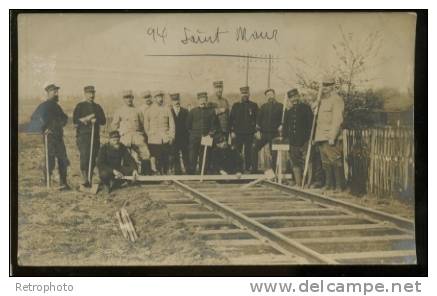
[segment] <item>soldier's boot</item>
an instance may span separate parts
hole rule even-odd
[[[90,187],[90,184],[88,180],[88,175],[86,170],[82,170],[81,173],[82,180],[81,185],[83,185],[85,187]]]
[[[60,168],[59,170],[60,182],[60,186],[59,190],[63,191],[67,190],[71,190],[71,188],[68,183],[67,180],[67,169],[65,168]]]
[[[295,186],[300,187],[302,184],[302,172],[301,168],[297,167],[293,167],[293,173],[295,181]]]
[[[337,165],[333,167],[335,179],[335,184],[334,191],[336,192],[340,192],[344,191],[344,175],[343,167],[341,166],[337,166]]]
[[[333,189],[333,182],[334,182],[333,178],[334,178],[333,174],[333,170],[331,165],[324,165],[325,179],[325,184],[322,188],[323,191],[329,191]]]
[[[157,170],[156,159],[155,157],[151,157],[150,160],[151,170],[151,174],[154,175],[159,175],[159,171]]]
[[[141,170],[140,174],[143,175],[149,175],[149,174],[151,171],[151,167],[150,160],[142,160],[141,163]]]

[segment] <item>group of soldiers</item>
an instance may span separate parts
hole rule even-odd
[[[122,92],[123,105],[113,113],[108,143],[100,145],[100,127],[106,125],[106,116],[101,106],[95,102],[95,86],[85,86],[84,91],[85,99],[76,105],[73,114],[73,123],[76,128],[76,143],[80,154],[81,186],[88,187],[92,186],[91,178],[96,165],[101,183],[109,191],[118,186],[123,176],[181,174],[198,174],[203,166],[206,174],[215,174],[258,173],[258,163],[259,151],[267,145],[268,159],[266,169],[276,169],[277,152],[271,149],[277,139],[286,140],[289,144],[289,157],[291,170],[296,184],[302,184],[302,177],[308,145],[313,145],[311,168],[313,172],[313,186],[339,190],[344,189],[343,172],[341,130],[344,106],[343,99],[335,92],[335,80],[327,77],[323,82],[322,93],[315,128],[314,138],[310,140],[314,117],[313,108],[302,100],[298,90],[294,88],[287,92],[286,106],[277,101],[274,89],[270,88],[264,91],[265,101],[260,107],[251,100],[249,86],[240,87],[241,100],[230,106],[228,101],[223,95],[223,81],[214,81],[215,96],[210,102],[206,91],[197,93],[197,106],[189,110],[181,106],[181,96],[177,93],[168,94],[171,100],[170,106],[164,104],[165,92],[157,91],[152,94],[149,90],[141,94],[142,104],[134,105],[134,94],[130,90]],[[61,189],[70,189],[67,180],[67,169],[69,162],[63,140],[63,128],[67,123],[67,116],[58,103],[58,86],[51,84],[45,88],[48,99],[39,106],[32,116],[32,122],[39,122],[44,136],[46,148],[46,156],[44,175],[47,181],[53,170],[57,158]],[[202,147],[204,137],[212,138],[212,146],[207,150]],[[203,151],[208,151],[204,158]]]

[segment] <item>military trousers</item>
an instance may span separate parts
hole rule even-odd
[[[343,158],[343,145],[341,140],[336,140],[334,145],[330,145],[328,141],[326,141],[320,142],[319,147],[322,164],[324,167],[330,165],[336,167],[342,167],[343,163],[342,156]]]
[[[201,144],[201,136],[194,135],[190,135],[189,140],[189,159],[190,163],[189,168],[189,174],[195,174],[197,169],[201,170],[203,159],[204,148]],[[206,156],[205,163],[205,170],[209,169],[208,168],[209,158],[210,158],[208,154],[211,154],[211,147],[208,147],[207,158]]]
[[[289,155],[290,157],[291,163],[293,168],[298,168],[303,169],[305,164],[305,162],[308,146],[308,142],[304,143],[306,144],[300,146],[290,145]]]
[[[45,140],[45,135],[42,139],[44,147],[48,151],[44,151],[43,164],[43,172],[45,180],[47,180],[47,169],[51,177],[53,170],[55,166],[55,161],[57,161],[58,169],[61,183],[66,183],[67,169],[70,163],[67,154],[63,138],[61,135],[51,134],[47,134],[47,146]],[[47,159],[46,159],[45,155],[48,155]]]
[[[113,169],[99,169],[99,177],[101,181],[101,183],[106,185],[110,185],[111,182],[115,180],[115,176],[113,172]],[[128,176],[132,175],[133,171],[132,167],[122,166],[121,167],[115,168],[115,169],[123,174],[123,175]]]
[[[244,170],[249,171],[253,169],[257,169],[257,167],[253,166],[252,159],[253,150],[254,136],[254,135],[250,133],[248,134],[236,134],[234,141],[235,146],[241,155],[244,155]]]
[[[186,173],[189,169],[189,154],[188,143],[180,143],[174,142],[171,148],[171,165],[175,173],[176,174],[180,174],[182,173],[181,162],[181,155],[182,157],[182,162]]]
[[[156,158],[156,169],[162,174],[166,174],[168,173],[169,165],[169,160],[171,151],[170,147],[171,148],[170,144],[149,144],[150,153],[152,157]]]
[[[269,156],[268,167],[265,169],[276,169],[277,155],[277,151],[273,151],[272,148],[272,140],[278,136],[276,133],[262,133],[261,138],[260,140],[255,140],[253,147],[252,160],[253,168],[257,170],[258,168],[258,156],[259,152],[265,145],[269,145]]]
[[[79,151],[80,157],[80,170],[88,172],[90,159],[91,145],[91,133],[83,133],[76,136],[76,143]],[[100,137],[97,135],[95,135],[93,141],[93,148],[91,160],[91,173],[94,169],[96,160],[100,146]]]

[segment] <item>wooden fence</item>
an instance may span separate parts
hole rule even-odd
[[[380,198],[414,198],[414,133],[412,128],[402,127],[381,127],[377,128],[358,130],[343,130],[344,160],[345,175],[350,185],[352,193],[358,195],[367,193]]]

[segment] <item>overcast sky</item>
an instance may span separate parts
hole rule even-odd
[[[313,64],[317,61],[321,68],[336,60],[332,45],[340,40],[340,26],[357,40],[365,38],[370,32],[379,31],[381,35],[381,48],[374,62],[372,87],[391,87],[404,91],[413,88],[414,62],[415,16],[407,13],[339,14],[291,13],[233,14],[34,14],[20,15],[18,19],[19,41],[19,97],[44,96],[44,87],[50,83],[60,84],[63,94],[81,94],[84,85],[94,84],[100,94],[118,94],[124,89],[132,89],[138,93],[146,89],[185,92],[212,91],[212,80],[224,80],[225,92],[235,92],[246,83],[245,58],[221,57],[151,57],[146,54],[218,54],[266,56],[270,54],[275,57],[270,85],[279,91],[285,91],[294,85],[296,78],[292,68],[297,56]],[[264,90],[267,85],[268,62],[251,60],[249,75],[249,84],[252,90]],[[238,27],[246,28],[248,39],[253,31],[266,32],[270,40],[236,40]],[[211,42],[196,44],[190,41],[186,42],[185,30],[189,33],[199,31],[204,32],[200,36],[211,35]],[[217,40],[216,35],[217,29],[222,32]],[[153,35],[155,27],[155,41]]]

